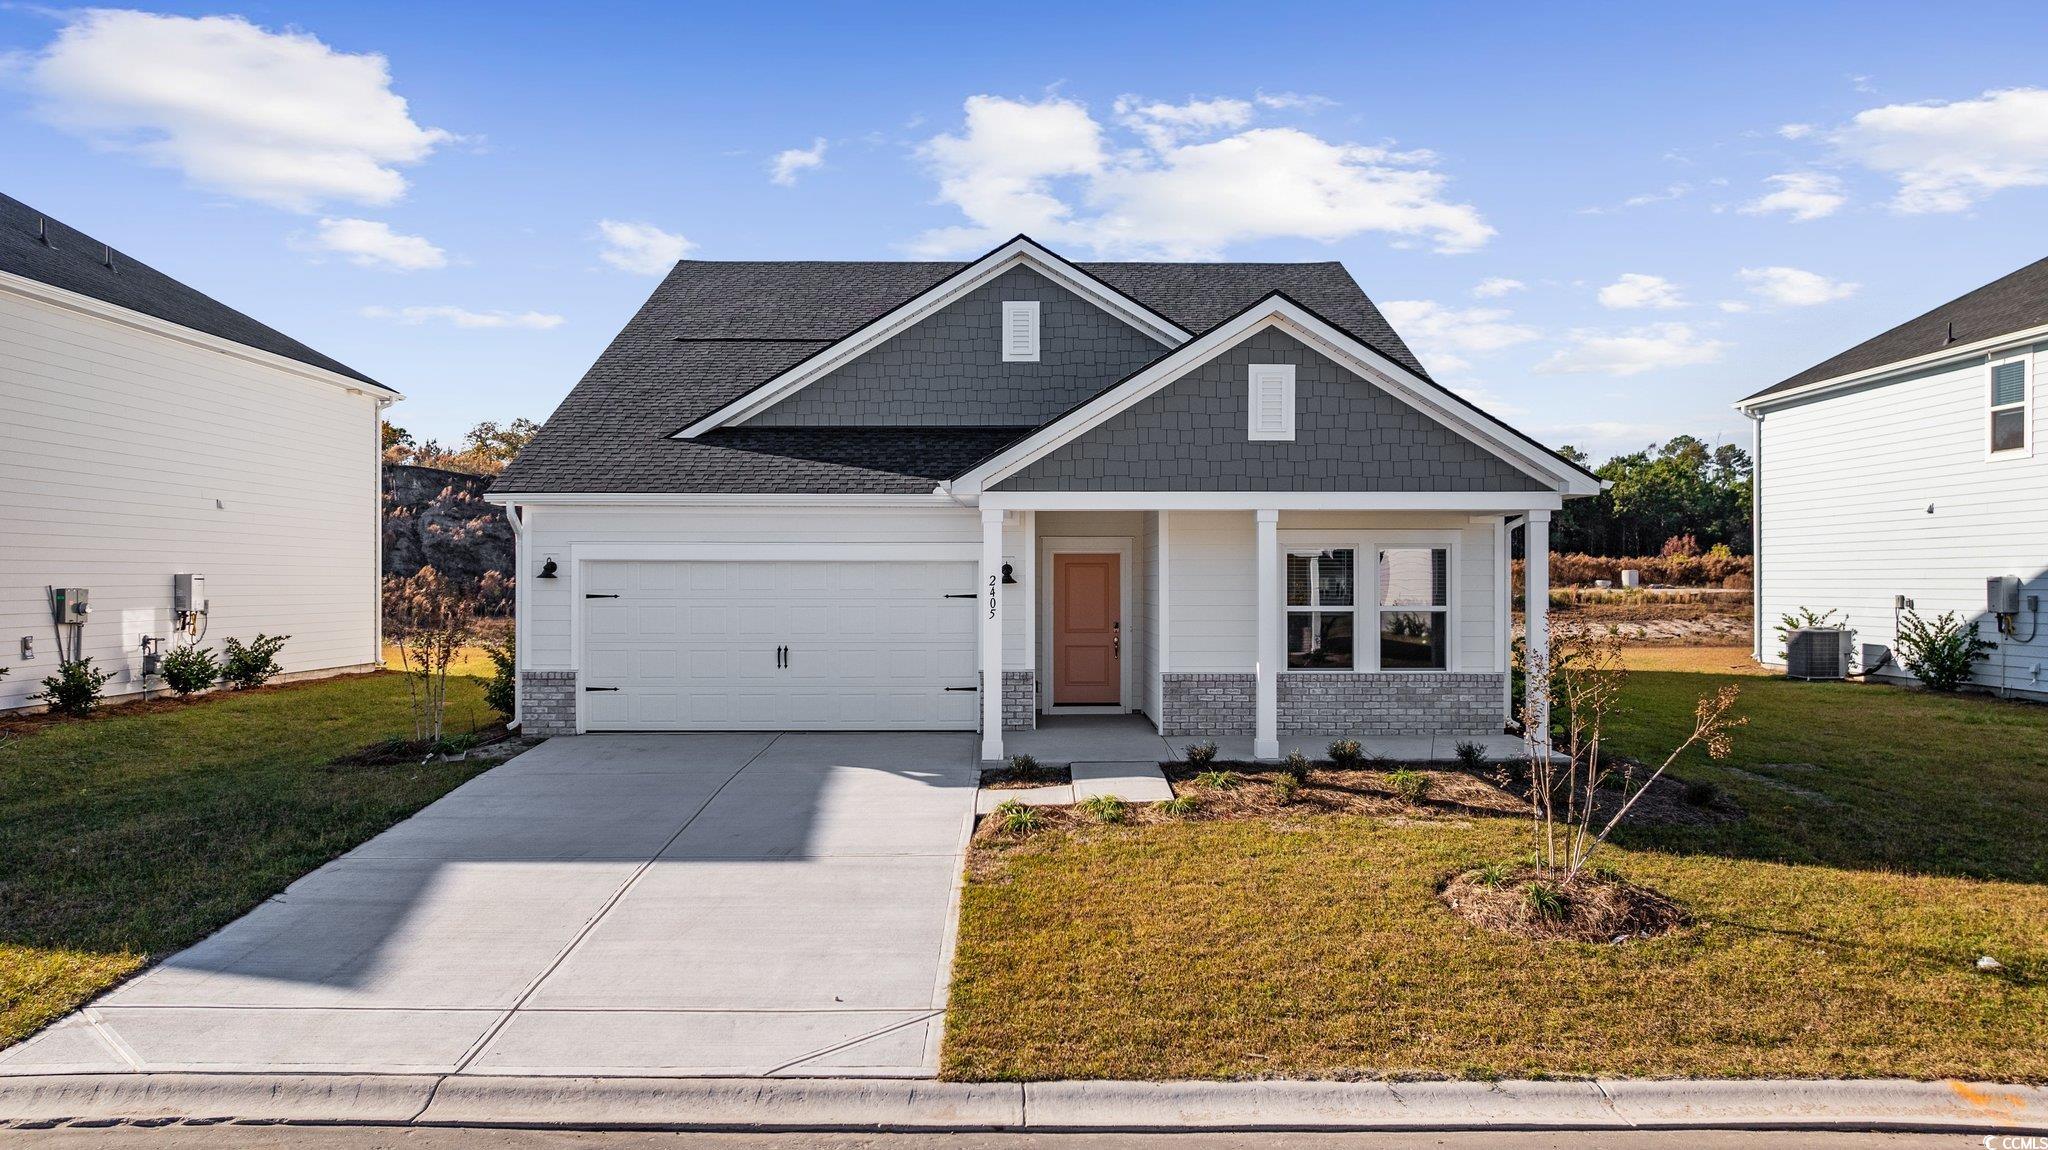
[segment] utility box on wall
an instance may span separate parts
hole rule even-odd
[[[54,588],[51,593],[53,617],[59,624],[84,624],[90,611],[90,589],[79,587]]]
[[[174,575],[173,600],[173,610],[182,613],[196,612],[204,609],[206,603],[205,576],[200,574],[180,573]]]
[[[1998,576],[1987,579],[1987,612],[1996,615],[2018,615],[2021,610],[2021,581],[2015,576]]]

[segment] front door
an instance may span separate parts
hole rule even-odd
[[[1054,706],[1116,706],[1121,704],[1120,561],[1119,554],[1056,553],[1053,557]]]

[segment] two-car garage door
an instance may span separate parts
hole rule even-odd
[[[805,561],[780,560],[588,561],[581,568],[582,698],[586,730],[847,729],[974,729],[978,711],[975,565],[961,562]]]

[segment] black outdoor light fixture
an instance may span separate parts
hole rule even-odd
[[[1019,581],[1014,577],[1012,564],[1005,563],[1002,567],[1002,577],[1001,581],[1003,585],[1015,585]]]
[[[557,579],[557,562],[550,556],[545,561],[541,570],[537,577],[541,579]]]

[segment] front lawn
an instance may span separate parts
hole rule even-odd
[[[1642,827],[1601,857],[1625,877],[1679,899],[1696,923],[1678,935],[1617,945],[1528,942],[1471,927],[1437,902],[1438,884],[1463,869],[1521,857],[1530,847],[1526,821],[1417,812],[1413,818],[1318,814],[1045,831],[1007,849],[979,848],[965,893],[944,1064],[949,1078],[983,1079],[1311,1076],[1900,1076],[2048,1079],[2048,708],[1849,684],[1809,684],[1745,676],[1744,728],[1728,763],[1685,762],[1684,777],[1723,786],[1749,813],[1743,821]],[[1644,756],[1675,738],[1696,697],[1729,676],[1670,670],[1633,674],[1615,743]],[[1979,954],[1995,955],[2003,971],[1975,970]]]
[[[19,1040],[163,955],[216,930],[302,875],[407,816],[484,768],[478,765],[328,766],[349,752],[411,731],[405,684],[399,675],[379,674],[314,681],[176,703],[113,707],[88,721],[20,721],[11,737],[0,724],[0,1046]],[[449,728],[459,732],[494,721],[473,681],[450,683]]]

